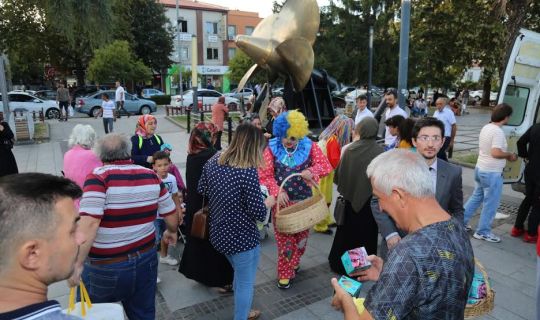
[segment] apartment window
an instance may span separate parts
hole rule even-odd
[[[205,32],[208,34],[217,34],[218,32],[218,23],[216,22],[206,22],[205,27]]]
[[[237,32],[236,30],[236,26],[234,25],[229,25],[227,31],[228,29],[228,40],[234,40],[236,36]]]
[[[231,59],[235,56],[236,52],[236,48],[228,48],[228,58]]]
[[[218,60],[219,58],[219,53],[217,48],[207,48],[207,59],[210,60]]]
[[[182,47],[184,48],[180,48],[180,59],[183,60],[188,60],[189,58],[188,52],[188,48]]]
[[[178,24],[179,32],[183,33],[187,33],[188,32],[187,27],[187,21],[183,20],[178,20]]]
[[[246,26],[245,29],[245,34],[247,35],[251,35],[253,33],[254,29],[254,27],[250,26]]]

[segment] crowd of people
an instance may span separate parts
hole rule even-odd
[[[384,129],[367,106],[367,99],[362,96],[357,99],[357,109],[352,116],[338,115],[320,135],[317,143],[310,139],[307,119],[300,111],[286,109],[284,99],[274,98],[269,105],[269,121],[264,124],[258,116],[250,117],[237,127],[229,145],[221,151],[221,133],[227,109],[220,100],[212,111],[213,122],[199,122],[190,133],[186,163],[185,182],[170,157],[172,146],[156,133],[157,119],[151,115],[139,116],[134,136],[129,137],[111,131],[99,139],[90,125],[75,125],[69,141],[71,149],[65,154],[63,177],[37,173],[10,175],[0,179],[0,268],[0,319],[77,319],[62,313],[59,303],[47,300],[47,285],[65,279],[72,287],[84,282],[92,303],[121,302],[128,319],[155,319],[155,293],[159,279],[157,273],[159,263],[176,266],[182,275],[225,294],[234,294],[234,320],[257,319],[262,312],[252,308],[256,273],[259,264],[261,241],[260,222],[276,221],[278,211],[312,197],[317,187],[323,195],[327,206],[331,206],[335,183],[339,194],[334,211],[313,227],[314,231],[324,234],[335,234],[328,258],[331,269],[338,275],[346,275],[340,256],[348,250],[364,246],[372,267],[351,275],[361,281],[374,281],[360,312],[349,294],[332,278],[335,294],[331,304],[344,312],[345,319],[463,319],[474,270],[474,257],[468,233],[472,216],[482,204],[481,218],[472,237],[490,242],[502,241],[490,230],[502,193],[502,171],[507,161],[516,161],[518,156],[509,151],[502,127],[510,118],[513,109],[505,103],[493,108],[490,123],[484,126],[479,136],[479,155],[475,171],[475,190],[464,205],[461,167],[448,162],[446,153],[453,145],[457,128],[454,114],[446,98],[437,98],[434,116],[411,117],[397,102],[397,92],[390,90],[385,95]],[[537,162],[540,126],[535,125],[518,143],[520,157],[527,158],[527,195],[511,233],[514,237],[524,234],[524,221],[532,205],[525,241],[537,240],[539,210],[536,171],[531,164]],[[273,225],[277,249],[276,286],[284,290],[291,288],[301,268],[310,233],[309,229],[294,233],[285,232]],[[0,124],[0,147],[9,150],[10,126]],[[185,241],[181,258],[173,256],[169,248],[179,240]],[[207,222],[201,237],[201,219],[204,215]]]

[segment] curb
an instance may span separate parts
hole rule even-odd
[[[475,167],[475,165],[469,163],[456,160],[452,159],[449,159],[448,162],[464,167],[472,169],[476,168]]]
[[[173,119],[169,116],[165,116],[164,118],[168,120],[168,121],[181,128],[187,131],[186,128],[186,126],[177,121]]]

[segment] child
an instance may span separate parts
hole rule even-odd
[[[97,119],[98,115],[103,117],[103,122],[105,134],[112,133],[113,131],[113,121],[115,121],[114,112],[115,109],[114,102],[110,100],[108,94],[103,92],[102,97],[102,101],[103,99],[102,105],[98,113],[95,118]]]
[[[183,219],[182,209],[180,205],[182,201],[179,195],[176,178],[172,174],[168,174],[171,163],[168,152],[159,151],[153,154],[153,168],[168,190],[172,197],[172,198],[176,205],[177,211],[179,215],[179,224],[181,224]],[[168,244],[161,239],[165,229],[165,221],[159,217],[154,221],[156,232],[156,242],[160,244],[160,262],[166,264],[173,266],[178,264],[179,261],[168,255]]]
[[[185,197],[186,188],[180,172],[179,170],[174,163],[170,162],[169,173],[173,175],[176,179],[178,190],[180,196]],[[171,151],[172,151],[172,147],[169,143],[165,143],[161,145],[161,151],[163,151],[169,155],[170,155]]]

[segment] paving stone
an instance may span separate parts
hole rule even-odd
[[[158,290],[162,293],[169,309],[173,311],[206,301],[219,297],[219,294],[200,284],[184,277],[177,272],[172,270],[160,273],[159,275],[162,281],[158,286]]]

